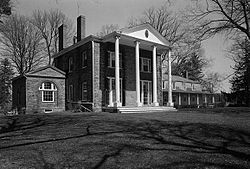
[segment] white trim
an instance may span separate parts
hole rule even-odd
[[[94,94],[95,96],[94,90],[94,86],[93,88],[94,84],[94,79],[95,75],[94,77],[95,73],[94,75],[95,71],[94,73],[95,69],[94,67],[95,63],[94,65],[95,61],[94,59],[95,59],[94,47],[95,49],[94,45],[94,41],[91,41],[92,49],[92,101],[94,104]]]
[[[113,58],[115,62],[115,52],[113,51],[108,51],[108,57],[109,63],[108,64],[108,68],[115,68],[115,64],[114,66],[112,66],[112,62],[111,53],[114,54],[114,58]],[[119,53],[119,59],[121,63],[122,61],[122,53]],[[122,68],[122,64],[120,64],[119,66],[120,70]]]
[[[115,101],[113,97],[113,92],[115,92],[115,85],[113,90],[112,88],[112,81],[113,79],[115,83],[115,77],[107,77],[107,78],[109,82],[108,81],[109,85],[108,88],[109,94],[109,98],[108,107],[114,107],[116,99]],[[123,97],[122,93],[123,89],[123,85],[122,85],[123,83],[123,79],[122,78],[118,79],[120,80],[120,87],[121,85],[120,90],[120,102],[122,105],[122,97]]]
[[[39,89],[42,93],[42,102],[47,103],[53,103],[55,100],[55,91],[57,91],[57,89],[53,82],[48,81],[44,81],[46,82],[43,82],[41,86],[40,85]],[[45,101],[44,98],[44,92],[48,91],[46,92],[52,92],[52,101]],[[45,89],[44,83],[45,84],[46,83],[50,83],[51,85],[51,89]]]

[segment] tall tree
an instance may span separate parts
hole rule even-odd
[[[52,56],[56,53],[58,52],[58,39],[59,41],[58,32],[58,27],[62,24],[64,24],[66,28],[65,33],[66,33],[65,38],[66,36],[66,44],[68,44],[72,43],[73,37],[75,32],[74,31],[72,22],[67,18],[65,14],[58,10],[52,10],[52,9],[48,11],[44,10],[45,11],[38,10],[33,12],[32,18],[32,22],[33,24],[38,30],[41,34],[43,39],[44,45],[44,55],[48,55],[48,64],[52,64]]]
[[[244,102],[248,105],[250,105],[250,85],[249,87],[250,81],[250,41],[246,39],[242,40],[243,39],[240,39],[236,41],[235,42],[231,49],[231,58],[234,60],[235,64],[233,68],[235,73],[234,74],[230,81],[232,85],[232,92],[235,93],[239,92],[240,94],[238,98],[240,100]]]
[[[11,13],[11,1],[9,0],[1,0],[0,2],[0,19],[1,19],[2,16],[5,15],[10,15]],[[3,21],[0,20],[0,22],[0,23]]]
[[[10,107],[11,99],[11,80],[14,74],[13,70],[11,66],[11,64],[7,58],[6,58],[2,60],[1,59],[0,66],[0,107],[5,110]]]
[[[43,58],[40,54],[41,48],[41,38],[40,34],[37,30],[30,22],[28,18],[24,16],[15,14],[16,15],[11,15],[5,22],[5,24],[0,25],[0,36],[1,36],[0,40],[2,52],[2,55],[10,59],[19,74],[22,75],[32,70],[38,66],[43,62]]]
[[[205,39],[220,33],[222,33],[228,37],[234,39],[239,36],[241,40],[246,38],[248,42],[250,39],[250,1],[248,0],[195,0],[196,4],[195,8],[192,8],[189,16],[192,22],[198,24],[194,31],[201,31],[200,38]],[[249,60],[249,55],[244,52],[239,55],[239,50],[235,50],[237,51],[234,56],[235,65],[234,69],[236,70],[235,75],[231,81],[233,86],[233,90],[234,92],[238,91],[239,93],[241,86],[242,82],[245,81],[245,84],[248,89],[250,88],[250,82],[249,77],[245,75],[250,68],[250,66],[247,60]],[[244,44],[244,42],[240,43],[236,42],[238,44]],[[250,102],[248,100],[248,106],[250,106]],[[248,91],[247,89],[246,94],[249,95]],[[246,49],[245,47],[240,49]]]
[[[196,58],[195,63],[201,67],[205,66],[208,61],[204,56],[199,54],[199,51],[201,51],[201,42],[197,40],[197,35],[192,30],[192,25],[191,25],[183,19],[183,16],[170,10],[169,6],[165,5],[157,8],[152,7],[144,11],[143,16],[138,18],[133,18],[128,22],[129,26],[132,26],[144,23],[149,23],[171,43],[173,47],[172,64],[173,62],[173,74],[177,75],[184,76],[183,68],[187,68],[190,64],[190,68],[195,66],[192,61]],[[197,80],[203,76],[201,75],[195,77],[195,73],[190,76]],[[163,61],[167,57],[163,57]],[[189,71],[190,74],[194,72]]]
[[[250,39],[250,0],[192,0],[196,2],[196,6],[190,10],[190,14],[189,16],[194,23],[199,24],[195,30],[195,31],[202,32],[200,38],[208,38],[219,33],[224,33],[228,36],[232,36],[242,34]]]

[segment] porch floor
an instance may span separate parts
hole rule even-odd
[[[109,107],[103,108],[104,113],[105,112],[116,113],[142,113],[159,112],[176,111],[177,111],[174,107],[160,106],[148,106],[142,107],[144,106],[140,107],[129,107],[125,106],[123,107]]]

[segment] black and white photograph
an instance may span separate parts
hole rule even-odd
[[[250,0],[244,0],[0,0],[0,169],[250,169]]]

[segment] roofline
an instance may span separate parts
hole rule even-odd
[[[63,71],[51,65],[46,65],[48,66],[44,66],[37,69],[33,71],[27,73],[24,75],[28,76],[32,74],[40,71],[48,68],[51,68],[56,71],[64,75],[65,75],[67,74]]]
[[[123,34],[118,31],[115,31],[103,37],[102,42],[106,42],[106,39],[108,42],[108,38],[109,39],[116,36],[129,38],[133,40],[138,40],[142,42],[145,42],[155,44],[164,48],[172,49],[172,46],[163,45],[158,43],[156,43],[142,39],[138,39],[138,38]]]
[[[93,41],[97,41],[101,42],[102,40],[103,39],[93,35],[89,35],[89,36],[74,44],[60,51],[54,55],[53,54],[52,58],[56,58],[76,48],[88,42]]]
[[[148,23],[144,23],[131,27],[123,28],[118,31],[121,33],[124,31],[124,32],[128,31],[126,32],[131,32],[135,30],[139,27],[145,26],[143,27],[148,26],[151,30],[152,32],[156,34],[156,36],[162,40],[165,44],[171,48],[172,48],[172,44],[157,30],[149,23],[147,22]]]
[[[19,79],[24,77],[25,79],[26,77],[26,75],[19,75],[11,79],[12,82]]]

